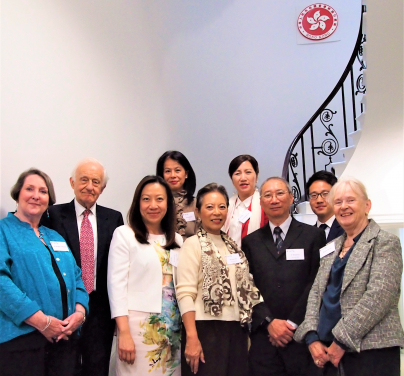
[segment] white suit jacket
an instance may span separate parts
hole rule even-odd
[[[117,228],[114,232],[110,247],[108,263],[108,291],[112,318],[120,316],[127,316],[129,310],[133,310],[145,312],[161,313],[162,297],[162,267],[158,256],[154,248],[151,244],[140,244],[136,239],[133,231],[128,225],[124,225]],[[183,242],[180,235],[176,234],[176,243],[181,246]]]

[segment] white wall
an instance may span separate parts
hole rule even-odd
[[[372,203],[371,216],[379,223],[386,226],[404,227],[404,125],[403,106],[404,102],[403,85],[404,79],[403,48],[404,44],[403,21],[403,0],[389,0],[388,4],[375,0],[367,0],[366,24],[367,42],[365,46],[365,58],[368,68],[365,73],[365,81],[367,86],[366,99],[366,113],[363,122],[362,135],[357,148],[343,175],[355,176],[366,184]]]
[[[285,153],[292,139],[330,92],[340,76],[352,52],[359,25],[360,1],[331,0],[327,2],[339,12],[340,23],[335,35],[338,42],[303,45],[297,44],[296,13],[310,3],[293,0],[278,2],[262,0],[247,1],[235,0],[216,1],[176,0],[159,1],[149,0],[91,0],[81,1],[59,0],[2,0],[1,123],[1,151],[0,218],[16,206],[9,196],[9,190],[20,172],[31,166],[41,168],[51,176],[55,184],[59,203],[72,200],[72,193],[68,180],[71,169],[78,160],[86,156],[93,156],[103,161],[112,179],[98,202],[122,211],[126,215],[137,182],[146,174],[154,172],[157,158],[167,149],[179,149],[188,156],[197,173],[198,187],[215,180],[231,187],[227,172],[228,162],[240,153],[251,153],[260,161],[261,178],[280,173]]]

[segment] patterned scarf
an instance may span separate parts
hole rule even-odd
[[[176,209],[176,232],[182,236],[184,237],[187,224],[186,220],[183,217],[183,211],[185,206],[187,191],[183,190],[179,192],[174,194],[174,198]]]
[[[203,276],[202,295],[202,299],[204,303],[204,309],[205,313],[209,313],[213,316],[218,316],[222,314],[222,305],[232,306],[235,302],[231,292],[231,286],[228,269],[216,247],[208,236],[206,231],[201,226],[197,233],[202,251],[202,272]],[[260,293],[254,284],[253,278],[249,272],[249,265],[244,253],[230,237],[222,231],[221,236],[230,254],[235,253],[239,254],[241,262],[236,265],[236,270],[235,274],[236,278],[240,323],[242,326],[251,323],[252,307],[262,301]]]

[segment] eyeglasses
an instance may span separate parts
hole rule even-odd
[[[261,198],[266,201],[269,201],[273,199],[274,197],[279,199],[283,199],[288,192],[280,190],[274,193],[269,193],[271,192],[266,193],[263,195],[261,195]]]
[[[324,199],[326,199],[329,193],[329,191],[324,191],[320,193],[313,193],[308,195],[310,200],[315,201],[313,200],[317,200],[318,196],[320,196]]]

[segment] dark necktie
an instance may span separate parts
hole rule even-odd
[[[81,224],[80,237],[80,255],[81,259],[82,279],[87,292],[90,294],[94,288],[94,239],[93,230],[90,222],[88,216],[90,214],[90,210],[86,209],[83,214],[84,216],[83,220]]]
[[[321,229],[325,231],[328,227],[328,225],[326,224],[322,224],[318,227]]]
[[[283,244],[283,240],[281,236],[282,231],[280,227],[279,228],[278,226],[274,228],[275,240],[275,244],[279,254],[279,252]]]

